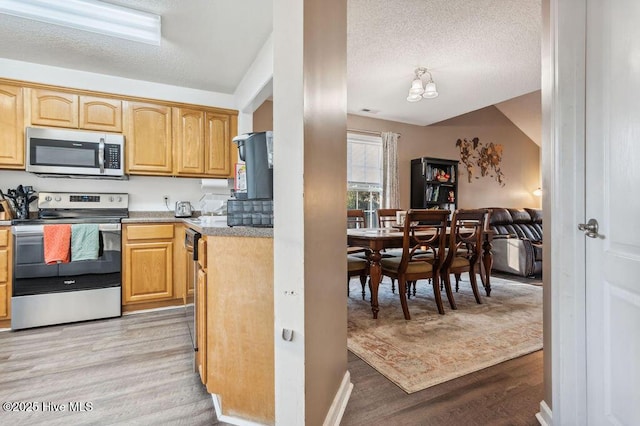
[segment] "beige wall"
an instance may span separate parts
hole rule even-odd
[[[253,114],[253,132],[261,132],[266,131],[273,130],[273,101],[266,100]]]
[[[495,207],[540,207],[540,199],[531,193],[540,186],[540,149],[495,107],[491,106],[425,127],[374,119],[349,114],[347,124],[349,129],[380,131],[393,131],[401,134],[398,144],[400,191],[401,208],[408,208],[410,201],[410,162],[412,158],[431,157],[460,160],[459,150],[455,145],[457,139],[478,137],[482,143],[491,142],[504,145],[503,158],[501,169],[505,177],[505,187],[501,186],[491,177],[481,177],[468,183],[465,167],[459,167],[459,185],[458,208]]]
[[[275,135],[274,152],[274,268],[276,425],[311,425],[336,424],[350,391],[347,363],[346,248],[346,146],[344,139],[346,132],[346,70],[347,0],[287,0],[274,2],[274,29],[273,130]],[[289,342],[280,337],[282,329],[293,329],[293,339]]]
[[[347,115],[347,129],[378,131],[393,131],[401,134],[399,141],[400,200],[402,208],[408,208],[410,201],[410,160],[424,156],[460,160],[459,150],[455,145],[457,139],[478,137],[481,142],[491,142],[504,145],[503,158],[501,169],[505,177],[505,187],[501,186],[491,177],[481,177],[468,183],[465,167],[460,168],[458,207],[463,208],[490,207],[528,207],[539,208],[542,200],[531,193],[540,186],[540,148],[496,108],[492,106],[425,127],[353,115]],[[272,102],[266,101],[254,114],[254,127],[257,131],[268,130],[272,120]]]

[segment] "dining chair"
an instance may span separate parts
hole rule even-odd
[[[403,229],[403,251],[401,257],[389,257],[380,259],[382,274],[398,280],[398,291],[405,319],[411,319],[407,303],[407,283],[431,278],[434,296],[439,314],[445,314],[440,291],[440,270],[445,249],[447,221],[449,210],[438,210],[410,209],[407,213]],[[433,255],[428,257],[423,254],[417,255],[426,251]]]
[[[477,304],[482,303],[477,283],[476,271],[480,272],[484,237],[488,225],[491,209],[477,209],[469,210],[459,209],[454,212],[451,223],[447,255],[442,266],[442,276],[447,294],[451,291],[451,274],[455,274],[456,282],[456,292],[458,292],[460,276],[464,272],[468,272],[472,290]]]
[[[401,211],[401,209],[395,208],[377,208],[378,224],[379,228],[388,228],[396,225],[396,212]]]
[[[367,228],[366,218],[364,210],[360,209],[347,209],[347,228]]]
[[[367,278],[369,274],[369,264],[367,260],[353,255],[348,255],[347,258],[348,273],[347,276],[347,294],[348,296],[350,291],[349,284],[351,278],[357,276],[359,277],[362,288],[362,299],[365,300],[365,286]]]

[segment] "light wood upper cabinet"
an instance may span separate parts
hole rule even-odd
[[[153,174],[168,175],[172,174],[172,130],[171,107],[148,103],[130,102],[124,102],[124,126],[125,142],[127,154],[125,159],[127,172],[131,174]]]
[[[91,96],[39,89],[28,89],[30,93],[30,123],[33,125],[63,127],[69,128],[115,132],[122,132],[122,100]]]
[[[231,150],[231,137],[230,133],[231,119],[230,115],[217,114],[206,112],[206,129],[205,136],[206,140],[205,149],[205,156],[206,160],[205,173],[208,175],[226,177],[231,175],[231,171],[232,163],[230,154]]]
[[[174,108],[174,149],[176,161],[175,170],[175,175],[210,177],[229,177],[231,173],[231,116],[227,114],[220,114],[209,111],[196,109]]]
[[[90,91],[14,81],[0,78],[0,169],[25,169],[25,126],[57,127],[118,133],[123,133],[125,137],[125,169],[127,174],[144,175],[225,178],[233,177],[233,167],[237,156],[231,140],[237,133],[237,111],[220,108],[122,96]]]
[[[205,170],[205,132],[204,121],[205,113],[199,110],[180,108],[173,108],[174,126],[174,147],[176,162],[176,174],[181,175],[195,175],[204,174]]]
[[[74,128],[78,128],[79,121],[78,114],[78,107],[79,99],[78,95],[48,90],[36,89],[29,89],[31,94],[30,99],[30,123],[36,125]]]
[[[11,256],[10,233],[10,227],[0,227],[0,319],[6,320],[10,318],[11,285]]]
[[[122,101],[119,100],[87,96],[80,96],[79,101],[79,125],[80,129],[107,131],[112,132],[122,132]]]
[[[173,224],[150,224],[146,225],[123,225],[123,238],[124,242],[123,255],[123,305],[135,303],[172,299],[174,295],[173,268],[174,256],[174,229]]]
[[[25,157],[23,97],[23,89],[17,86],[5,85],[0,85],[0,168],[17,169],[25,169]]]

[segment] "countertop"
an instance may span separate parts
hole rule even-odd
[[[149,212],[133,211],[129,211],[129,217],[122,220],[122,224],[143,223],[157,223],[161,222],[174,223],[184,223],[204,235],[213,236],[227,236],[273,238],[273,228],[253,227],[238,226],[230,227],[226,225],[226,216],[215,216],[211,223],[208,218],[206,222],[202,221],[197,217],[198,211],[193,217],[187,218],[175,218],[173,212],[153,211]]]
[[[213,236],[231,236],[246,237],[269,238],[273,238],[273,228],[237,226],[232,227],[226,226],[226,216],[215,217],[214,222],[203,222],[198,217],[182,218],[176,218],[173,212],[153,211],[142,212],[140,211],[130,211],[128,218],[121,219],[123,224],[146,223],[184,223],[204,235]],[[0,226],[11,226],[11,221],[9,220],[0,221]]]

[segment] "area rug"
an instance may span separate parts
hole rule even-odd
[[[417,294],[408,301],[412,320],[404,320],[398,294],[392,294],[390,281],[386,277],[380,285],[379,294],[380,309],[377,321],[372,318],[369,292],[367,288],[366,300],[362,300],[360,282],[355,279],[351,281],[351,289],[348,301],[348,349],[409,394],[538,350],[542,348],[542,287],[492,277],[492,288],[491,297],[483,297],[484,304],[479,305],[475,302],[468,280],[460,282],[460,291],[454,294],[458,309],[452,311],[443,293],[446,315],[438,315],[431,286],[426,280],[418,282]]]

